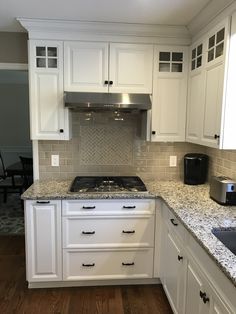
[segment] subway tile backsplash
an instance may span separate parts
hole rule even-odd
[[[135,115],[124,115],[121,120],[115,121],[111,115],[103,116],[99,114],[94,115],[91,120],[86,114],[73,113],[73,138],[69,141],[39,141],[39,161],[40,179],[63,179],[72,178],[78,175],[110,175],[115,174],[132,175],[136,174],[145,179],[174,180],[183,180],[183,157],[186,153],[193,152],[205,153],[209,155],[210,159],[209,170],[209,176],[213,175],[225,175],[236,179],[236,151],[223,151],[198,145],[187,143],[156,143],[140,140],[139,135],[139,122]],[[50,166],[52,154],[59,154],[60,160],[60,167],[54,167]],[[173,155],[177,156],[177,167],[169,167],[169,157]]]

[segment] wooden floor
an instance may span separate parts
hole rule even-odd
[[[25,279],[25,267],[24,236],[0,236],[0,314],[14,314],[18,313],[35,314],[40,313],[45,314],[49,313],[64,314],[133,314],[165,314],[172,313],[166,297],[161,285],[123,286],[88,287],[68,288],[46,289],[28,289]]]

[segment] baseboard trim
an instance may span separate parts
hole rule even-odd
[[[138,285],[157,284],[161,284],[159,278],[152,278],[148,279],[133,279],[111,280],[107,280],[79,281],[64,281],[44,282],[28,282],[28,288],[32,289],[37,288],[52,288],[71,287],[92,286],[103,286],[124,285]]]

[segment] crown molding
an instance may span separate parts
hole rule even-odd
[[[143,24],[121,23],[95,22],[70,21],[39,19],[17,18],[18,22],[29,32],[29,39],[43,39],[70,40],[89,40],[92,38],[99,40],[106,40],[110,37],[119,39],[122,38],[127,38],[127,42],[131,38],[144,42],[150,41],[155,42],[159,39],[165,39],[164,41],[172,39],[182,39],[184,43],[188,44],[190,41],[190,35],[188,30],[185,26],[157,25]]]
[[[225,18],[231,15],[236,8],[236,4],[235,0],[227,0],[227,4],[226,2],[224,6],[222,6],[222,0],[211,0],[207,6],[202,10],[199,13],[188,25],[187,27],[193,39],[194,38],[195,41],[197,37],[201,36]]]

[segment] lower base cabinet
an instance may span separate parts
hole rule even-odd
[[[183,314],[232,314],[236,313],[235,299],[236,295],[236,290],[231,283],[226,280],[217,280],[214,278],[223,278],[224,276],[219,270],[213,269],[216,267],[207,255],[191,236],[186,229],[182,231],[184,227],[173,215],[166,205],[162,202],[162,220],[161,243],[160,278],[171,306],[174,313]],[[212,269],[210,278],[208,273],[209,269]],[[229,296],[226,291],[234,292]]]
[[[25,225],[26,247],[26,267],[27,279],[29,282],[58,281],[62,280],[62,267],[61,244],[61,201],[44,201],[26,201],[25,206]]]
[[[25,212],[27,271],[27,279],[29,283],[41,282],[58,281],[66,282],[86,280],[135,279],[149,279],[153,277],[155,200],[141,199],[130,199],[126,200],[46,200],[34,201],[26,200],[25,205]]]

